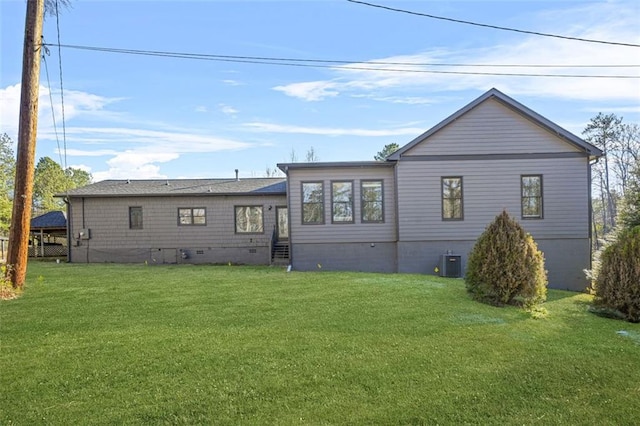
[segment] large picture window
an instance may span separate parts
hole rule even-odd
[[[370,222],[384,222],[383,188],[383,180],[375,180],[370,181],[361,181],[361,219],[363,223]]]
[[[353,182],[349,181],[334,181],[332,184],[332,223],[354,223],[353,208]]]
[[[529,219],[543,218],[543,203],[542,180],[542,175],[523,175],[521,178],[521,202],[522,218]]]
[[[129,207],[129,229],[143,229],[143,211],[142,207]]]
[[[462,177],[441,177],[442,197],[442,220],[463,220],[463,184]]]
[[[324,191],[322,182],[302,182],[302,224],[320,224],[324,223]]]
[[[263,206],[235,206],[235,229],[236,233],[264,233],[263,218]]]
[[[182,226],[195,225],[206,225],[206,209],[202,207],[203,208],[178,208],[178,224]]]

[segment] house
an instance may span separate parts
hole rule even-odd
[[[464,273],[468,254],[483,229],[503,210],[507,210],[531,233],[544,253],[551,287],[583,290],[587,284],[582,270],[590,266],[590,166],[603,152],[493,88],[394,153],[384,162],[369,161],[278,164],[287,180],[248,179],[244,180],[158,181],[103,181],[68,193],[71,236],[76,242],[70,250],[71,261],[232,262],[269,264],[277,247],[287,247],[286,255],[294,270],[342,270],[419,273],[442,271],[444,259],[455,261],[457,272]],[[215,187],[218,181],[225,189]]]
[[[69,191],[67,198],[70,245],[68,258],[70,262],[167,263],[221,263],[270,264],[273,239],[279,235],[285,241],[287,232],[285,182],[282,178],[235,179],[124,180],[107,180]]]

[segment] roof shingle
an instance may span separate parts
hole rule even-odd
[[[57,228],[64,228],[67,226],[66,215],[63,211],[53,211],[40,215],[31,219],[30,226],[32,230],[38,228],[38,229]]]
[[[73,189],[64,194],[57,194],[61,197],[68,195],[72,197],[113,196],[168,196],[191,195],[237,195],[260,194],[282,195],[286,194],[286,178],[247,178],[245,179],[180,179],[158,180],[108,180],[102,181],[82,187]]]

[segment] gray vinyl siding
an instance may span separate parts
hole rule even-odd
[[[431,162],[398,162],[398,199],[400,222],[399,237],[401,241],[446,240],[472,240],[478,237],[487,225],[504,209],[518,220],[536,238],[588,238],[589,223],[587,158],[563,158],[539,160],[445,161]],[[463,176],[464,212],[464,221],[442,221],[441,216],[441,194],[440,182],[441,176]],[[543,176],[543,219],[521,219],[521,189],[520,180],[522,174],[535,174]]]
[[[71,235],[75,243],[72,247],[72,261],[104,261],[123,262],[130,257],[134,262],[146,257],[153,261],[154,255],[171,258],[175,257],[176,250],[188,250],[193,261],[216,262],[231,258],[224,255],[223,250],[235,249],[239,250],[232,256],[237,263],[269,263],[269,245],[275,223],[276,206],[286,204],[286,196],[183,196],[179,197],[132,197],[84,198],[72,198]],[[264,234],[235,234],[234,206],[263,205]],[[178,226],[178,208],[206,208],[206,225]],[[143,207],[143,229],[129,229],[129,210],[131,206]],[[80,228],[90,229],[91,240],[75,240]],[[247,253],[246,259],[240,253]],[[255,257],[259,252],[260,260]]]
[[[417,145],[405,153],[403,156],[432,155],[506,154],[575,152],[579,152],[577,148],[558,138],[545,129],[528,120],[498,101],[491,99],[479,105],[449,125],[430,136],[426,142]]]
[[[396,241],[396,226],[394,176],[393,167],[383,168],[314,168],[289,170],[289,207],[290,237],[292,244],[301,243],[375,242]],[[361,216],[361,180],[383,180],[383,193],[384,223],[362,223]],[[302,224],[302,217],[301,186],[302,182],[317,182],[321,180],[324,184],[324,224]],[[331,198],[331,181],[353,181],[354,215],[354,223],[332,223]]]

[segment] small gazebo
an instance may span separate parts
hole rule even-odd
[[[65,211],[52,211],[32,218],[30,226],[30,237],[29,256],[34,257],[54,257],[67,255],[67,223]]]

